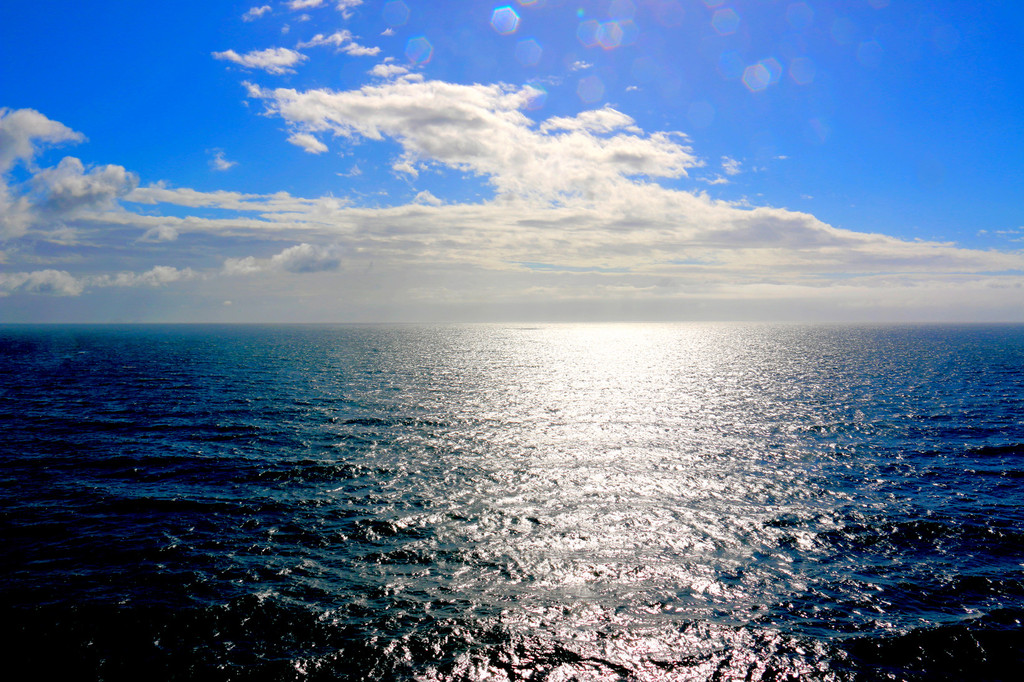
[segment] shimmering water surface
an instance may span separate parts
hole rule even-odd
[[[0,615],[5,669],[56,679],[390,680],[1016,679],[1024,654],[1024,326],[849,327],[696,325],[0,327]]]

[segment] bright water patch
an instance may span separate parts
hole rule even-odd
[[[1007,667],[1024,662],[1024,518],[1024,330],[1020,327],[823,327],[744,325],[207,327],[5,327],[0,332],[0,526],[5,664],[16,672],[47,671],[65,679],[355,680],[515,680],[900,679],[999,678]]]

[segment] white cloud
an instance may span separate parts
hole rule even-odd
[[[106,275],[95,277],[88,283],[94,286],[111,286],[122,287],[145,286],[155,287],[179,281],[193,279],[199,275],[190,268],[179,269],[169,266],[158,265],[147,271],[142,273],[122,272],[112,276]]]
[[[34,186],[32,182],[19,186],[10,186],[8,174],[19,163],[25,164],[32,173],[40,173],[35,164],[35,158],[45,146],[70,142],[77,143],[85,140],[85,136],[61,123],[50,119],[36,110],[0,108],[0,238],[12,238],[24,234],[39,217],[36,205],[40,198],[29,195]],[[35,184],[36,194],[46,194],[45,177]],[[62,189],[58,187],[56,192],[58,200]],[[51,177],[56,171],[50,171]]]
[[[414,203],[436,206],[442,205],[443,201],[425,189],[417,194],[414,199]]]
[[[409,73],[409,69],[403,66],[392,63],[388,60],[384,62],[376,65],[367,73],[376,77],[388,79]]]
[[[257,7],[252,7],[244,14],[242,16],[243,21],[249,22],[253,21],[271,11],[273,9],[268,5],[265,5]]]
[[[25,293],[64,296],[76,296],[81,294],[84,288],[82,283],[66,271],[49,269],[23,273],[0,273],[0,296],[4,296],[14,293]]]
[[[302,148],[309,153],[318,154],[328,151],[328,147],[313,135],[308,133],[294,133],[289,136],[288,141],[293,144]]]
[[[122,272],[112,275],[101,275],[76,277],[66,271],[49,269],[22,273],[0,274],[0,297],[16,293],[26,293],[59,296],[78,296],[90,288],[147,286],[158,287],[175,282],[197,278],[200,275],[190,268],[178,269],[173,267],[158,265],[143,273]]]
[[[302,243],[284,250],[268,259],[258,259],[252,256],[225,260],[223,270],[228,275],[247,275],[270,271],[281,271],[299,274],[337,270],[341,263],[334,248],[316,246],[306,243]]]
[[[123,198],[127,201],[147,205],[168,204],[196,208],[214,208],[232,211],[260,212],[271,218],[274,214],[317,214],[327,210],[335,210],[347,204],[347,200],[328,197],[317,199],[308,199],[295,197],[285,192],[279,192],[272,194],[250,194],[224,191],[202,192],[187,188],[170,188],[160,183],[137,188]],[[199,224],[196,219],[192,219],[195,224]]]
[[[266,90],[249,85],[250,95],[263,98],[271,112],[282,116],[298,133],[330,132],[347,138],[362,137],[377,141],[390,136],[403,145],[403,156],[395,163],[403,169],[414,170],[420,162],[435,162],[488,177],[501,194],[544,197],[563,200],[572,196],[593,197],[606,195],[610,186],[633,176],[676,178],[685,176],[687,169],[700,164],[689,149],[667,133],[643,134],[631,118],[610,108],[552,120],[538,128],[521,111],[537,94],[530,86],[518,89],[495,85],[461,85],[437,81],[413,82],[402,80],[345,92],[318,90],[302,92],[290,89]]]
[[[296,10],[307,9],[319,7],[324,4],[324,0],[289,0],[288,5],[289,9]]]
[[[822,317],[863,319],[912,311],[961,311],[1000,319],[1019,317],[1024,252],[959,248],[956,244],[916,241],[835,228],[807,213],[718,201],[699,191],[677,189],[687,170],[700,164],[680,134],[643,132],[632,118],[610,107],[535,123],[521,113],[529,88],[398,81],[350,92],[267,90],[249,84],[249,91],[285,119],[293,136],[308,135],[310,147],[326,149],[325,135],[396,140],[402,148],[393,164],[433,181],[422,169],[443,166],[491,179],[496,197],[472,203],[441,202],[431,184],[405,206],[360,207],[343,198],[200,191],[157,184],[137,188],[134,176],[119,166],[88,167],[71,157],[8,192],[7,202],[27,204],[27,214],[75,216],[67,228],[88,247],[137,244],[135,272],[119,272],[126,250],[98,264],[85,259],[29,261],[18,245],[6,251],[5,270],[21,266],[27,272],[0,274],[0,295],[76,295],[100,287],[154,287],[201,278],[216,301],[257,295],[267,299],[301,294],[312,318],[329,310],[400,311],[399,318],[441,305],[508,305],[525,312],[560,302],[614,307],[622,303],[669,316],[689,301],[711,306],[725,317],[783,317],[798,308]],[[197,247],[240,248],[274,256],[223,259],[215,269],[196,269]],[[331,290],[289,273],[330,272]],[[258,281],[240,282],[228,276],[259,275]],[[157,252],[162,266],[140,260]],[[652,181],[660,176],[674,180],[668,187]]]
[[[723,171],[726,175],[733,176],[739,174],[742,170],[740,161],[733,159],[727,156],[722,156],[722,165]]]
[[[352,34],[346,30],[341,30],[330,35],[322,34],[316,34],[313,38],[308,41],[300,42],[297,46],[300,50],[307,47],[333,45],[338,48],[352,40]]]
[[[169,225],[157,225],[146,231],[139,241],[144,242],[169,242],[178,239],[178,231],[173,227]]]
[[[36,205],[49,214],[60,217],[84,209],[111,207],[114,199],[126,195],[138,185],[138,178],[119,165],[106,165],[87,170],[79,159],[72,157],[64,157],[57,167],[40,170],[31,180]]]
[[[363,4],[363,0],[336,0],[336,9],[341,12],[343,17],[347,19],[351,17],[352,13],[350,10]]]
[[[379,47],[368,47],[360,45],[354,42],[352,34],[346,30],[341,30],[330,35],[318,34],[308,41],[301,42],[296,46],[300,49],[319,46],[333,46],[340,51],[353,56],[372,56],[377,54],[381,51]]]
[[[225,158],[223,149],[213,149],[213,158],[209,161],[210,169],[217,171],[227,171],[238,163],[237,162],[228,160]]]
[[[352,56],[375,56],[380,53],[381,48],[376,46],[372,47],[360,45],[355,43],[351,43],[342,48],[342,51]]]
[[[6,108],[0,108],[0,174],[7,173],[18,161],[30,163],[40,150],[41,145],[52,145],[68,142],[81,142],[85,140],[85,136],[58,122],[52,120],[32,109],[13,110]]]
[[[268,49],[249,52],[244,55],[240,55],[233,50],[212,53],[213,58],[232,62],[247,68],[261,69],[271,74],[277,75],[294,72],[293,66],[307,60],[306,56],[296,51],[286,48],[268,48]]]

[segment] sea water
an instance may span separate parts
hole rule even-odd
[[[1024,656],[1024,326],[810,326],[699,324],[619,325],[279,326],[0,326],[0,643],[6,679],[203,680],[406,680],[1017,679]]]

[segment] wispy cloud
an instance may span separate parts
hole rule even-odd
[[[263,70],[271,74],[278,75],[295,72],[292,67],[306,60],[306,56],[294,50],[279,47],[248,52],[244,55],[240,55],[233,50],[229,50],[222,52],[213,52],[212,56],[219,60],[229,61],[240,65],[246,68]]]
[[[219,171],[226,171],[235,166],[237,162],[226,159],[224,150],[220,149],[214,149],[210,150],[214,156],[209,160],[209,165],[212,170]]]
[[[322,34],[318,34],[308,41],[301,42],[296,46],[300,49],[319,46],[333,46],[339,51],[354,56],[372,56],[377,55],[380,51],[380,47],[369,47],[361,45],[355,42],[351,33],[346,30],[341,30],[329,35]]]
[[[243,21],[250,22],[255,20],[272,11],[271,6],[267,5],[256,7],[252,7],[242,15]]]
[[[351,10],[363,4],[363,0],[335,0],[337,10],[342,13],[343,18],[347,19],[351,18],[352,14]]]

